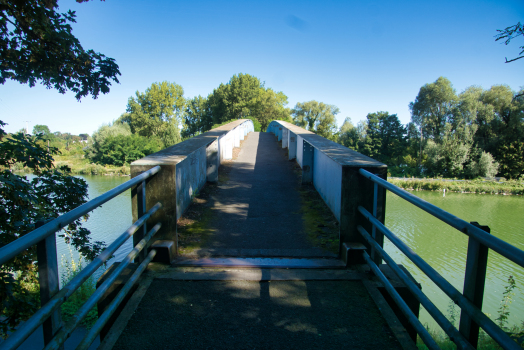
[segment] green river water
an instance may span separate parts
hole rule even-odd
[[[458,289],[462,291],[467,248],[467,236],[450,227],[395,195],[388,192],[386,211],[386,225],[434,268]],[[441,192],[433,192],[422,191],[411,193],[467,221],[477,221],[481,224],[490,226],[492,234],[524,250],[524,198],[520,196],[486,195],[447,193],[445,198]],[[509,275],[513,275],[517,284],[513,303],[510,308],[510,322],[514,324],[524,322],[524,270],[490,250],[483,311],[491,315],[492,319],[496,318],[502,295]],[[131,225],[131,208],[130,191],[127,191],[94,211],[85,226],[91,230],[93,239],[110,243]],[[399,263],[404,264],[422,286],[423,292],[447,315],[449,299],[393,245],[386,241],[385,246],[388,253]],[[88,182],[90,200],[128,180],[130,177],[100,176],[80,176]],[[114,261],[121,261],[131,249],[131,239],[116,252]],[[69,257],[69,250],[62,240],[58,240],[58,255]],[[436,325],[429,315],[422,309],[420,318],[432,327]]]

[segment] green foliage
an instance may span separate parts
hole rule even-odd
[[[426,84],[421,88],[414,102],[409,105],[412,115],[412,121],[423,130],[423,135],[426,139],[429,138],[439,142],[443,134],[446,123],[451,121],[454,103],[457,101],[457,97],[450,81],[443,77],[439,77],[434,83]]]
[[[101,144],[96,155],[92,158],[96,163],[119,166],[127,165],[136,160],[161,150],[163,146],[162,142],[157,138],[147,138],[135,134],[125,136],[125,135],[108,136],[103,144]]]
[[[512,303],[513,297],[515,295],[513,291],[516,287],[516,283],[512,275],[510,275],[507,284],[504,289],[503,296],[501,303],[502,304],[498,311],[498,316],[495,321],[496,321],[498,326],[504,330],[508,330],[507,326],[508,320],[510,314],[509,309],[510,304]]]
[[[337,128],[335,116],[339,113],[338,107],[313,100],[302,103],[298,102],[292,112],[293,118],[295,124],[328,139],[333,139]]]
[[[414,190],[441,191],[444,189],[451,192],[467,193],[490,194],[501,194],[524,195],[524,184],[514,181],[513,182],[509,181],[502,183],[491,181],[481,181],[477,180],[471,181],[445,181],[441,179],[388,179],[389,182],[401,188],[408,190]]]
[[[271,121],[276,119],[283,120],[288,120],[290,111],[284,107],[288,102],[286,95],[281,92],[276,92],[269,88],[265,88],[264,84],[257,78],[248,74],[239,73],[238,75],[234,75],[227,84],[222,84],[217,88],[208,96],[207,100],[213,124],[219,124],[227,120],[254,118],[261,124],[261,129],[265,130]]]
[[[380,161],[388,164],[391,175],[400,176],[412,175],[419,176],[442,176],[452,178],[469,178],[503,176],[513,180],[524,174],[524,101],[523,90],[516,94],[506,85],[495,85],[486,91],[476,86],[469,87],[457,96],[449,80],[441,77],[434,82],[423,86],[416,98],[410,105],[413,120],[406,126],[401,125],[395,116],[385,112],[369,113],[364,124],[354,127],[347,119],[338,133],[338,142]]]
[[[199,95],[199,96],[187,101],[184,117],[184,128],[181,134],[184,139],[197,135],[213,128],[213,118],[209,104],[208,99]]]
[[[144,93],[136,92],[136,97],[129,97],[127,108],[127,113],[122,116],[120,121],[129,124],[131,133],[146,137],[157,137],[162,140],[164,148],[171,146],[181,141],[179,127],[186,102],[183,96],[184,92],[182,86],[165,81],[160,83],[153,83]]]
[[[72,28],[70,24],[76,22],[76,15],[73,10],[62,14],[55,11],[58,7],[57,0],[33,0],[29,1],[2,1],[0,8],[0,62],[0,84],[4,84],[8,78],[33,87],[39,81],[48,88],[54,88],[63,93],[68,90],[74,91],[78,100],[90,94],[95,98],[101,93],[108,93],[112,81],[119,82],[116,75],[120,75],[119,67],[114,60],[92,50],[85,51],[78,40],[72,33]]]
[[[8,137],[1,127],[6,124],[0,121],[0,152],[1,156],[0,161],[0,184],[0,246],[4,246],[34,230],[36,222],[54,218],[69,211],[86,202],[87,196],[87,185],[84,180],[67,175],[67,168],[57,169],[53,167],[53,156],[59,151],[51,146],[48,151],[40,146],[43,135],[30,136],[19,133]],[[0,284],[0,295],[2,302],[0,323],[2,336],[6,336],[6,332],[15,327],[38,307],[31,295],[24,288],[24,283],[36,281],[36,247],[32,246],[24,253],[17,256],[2,266]],[[104,242],[91,242],[89,231],[81,226],[81,219],[78,219],[59,232],[59,236],[90,260],[94,258],[103,248]],[[36,176],[31,180],[13,173],[9,168],[18,163],[30,168]]]
[[[90,276],[61,306],[61,314],[64,322],[69,322],[75,314],[91,296],[96,291],[96,283],[94,277]],[[70,255],[70,260],[67,260],[65,256],[62,256],[61,267],[62,265],[62,271],[61,278],[62,286],[66,285],[84,269],[84,257],[80,254],[77,262],[75,262],[72,252],[71,247],[69,247]],[[91,328],[97,320],[98,318],[97,306],[95,305],[88,313],[81,323],[85,328]]]

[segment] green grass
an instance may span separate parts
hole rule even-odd
[[[301,197],[302,204],[301,209],[304,224],[304,228],[308,239],[311,244],[316,247],[322,248],[335,254],[339,253],[339,226],[338,222],[331,211],[312,184],[301,184],[301,169],[299,165],[295,163],[295,167],[294,171],[297,175],[298,191]]]
[[[177,229],[179,244],[179,254],[190,254],[193,250],[201,248],[203,244],[205,244],[211,235],[213,231],[209,228],[209,224],[213,217],[214,213],[210,206],[210,195],[216,191],[217,185],[213,184],[207,183],[202,189],[195,194],[190,205],[184,213],[177,223]]]
[[[403,189],[410,190],[442,191],[445,189],[446,191],[464,193],[491,194],[520,195],[524,195],[524,182],[512,181],[499,182],[493,181],[472,180],[460,181],[444,181],[444,179],[407,179],[388,179],[389,182]]]

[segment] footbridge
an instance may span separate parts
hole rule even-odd
[[[388,183],[386,165],[284,121],[272,121],[265,132],[254,132],[252,120],[242,119],[222,126],[139,160],[131,164],[132,179],[101,196],[50,222],[0,249],[1,264],[37,244],[42,307],[0,344],[0,349],[14,349],[23,346],[32,333],[44,331],[44,348],[111,349],[280,349],[347,348],[370,349],[415,349],[417,338],[432,350],[439,346],[417,318],[422,305],[460,349],[476,349],[481,328],[505,349],[520,349],[518,341],[501,329],[481,311],[488,253],[493,250],[524,268],[524,252],[489,234],[489,227],[466,222]],[[459,291],[414,252],[385,225],[386,194],[388,190],[467,235],[469,242],[463,288]],[[132,191],[133,225],[68,284],[59,289],[55,234],[64,226],[128,189]],[[383,249],[385,237],[401,251],[461,308],[460,323],[456,328],[435,306],[406,269],[396,263]],[[111,266],[98,281],[96,292],[67,324],[61,321],[60,306],[128,239],[132,239],[134,248],[124,260]],[[74,345],[69,337],[95,304],[99,314],[98,321]],[[186,230],[181,222],[199,223],[198,230]],[[310,220],[315,212],[320,220]]]

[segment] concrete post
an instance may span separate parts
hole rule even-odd
[[[341,208],[340,215],[340,253],[343,258],[347,255],[342,244],[347,243],[363,243],[370,249],[368,245],[357,230],[358,225],[363,226],[367,232],[372,232],[372,226],[358,211],[358,205],[362,206],[371,213],[373,213],[374,183],[359,174],[359,169],[362,168],[384,179],[387,179],[387,166],[381,165],[375,167],[369,166],[342,166],[342,173]],[[379,185],[377,199],[377,219],[384,223],[386,195],[385,190]],[[383,247],[383,235],[377,235],[377,242]]]
[[[177,220],[176,216],[177,210],[176,179],[176,164],[160,164],[153,162],[149,163],[136,161],[139,164],[131,164],[131,177],[135,177],[145,171],[157,165],[161,165],[161,170],[154,176],[149,179],[146,184],[146,212],[158,202],[163,203],[163,208],[155,213],[148,221],[148,226],[151,227],[159,221],[162,225],[161,230],[155,235],[155,239],[162,240],[170,240],[177,243],[177,229],[176,224]],[[132,204],[133,221],[138,220],[138,200],[139,195],[136,187],[131,190]],[[174,252],[176,255],[177,249],[177,244],[175,244]]]
[[[207,181],[209,182],[216,183],[218,180],[218,170],[220,163],[219,159],[218,146],[218,140],[213,141],[206,149],[207,167]]]
[[[314,147],[304,140],[303,143],[303,152],[302,175],[302,184],[313,182],[313,177],[314,155]]]
[[[282,139],[282,130],[283,130],[282,126],[278,126],[277,135],[277,141],[281,141]]]
[[[288,153],[288,159],[291,160],[296,158],[297,150],[297,138],[295,134],[290,131],[289,130]]]

